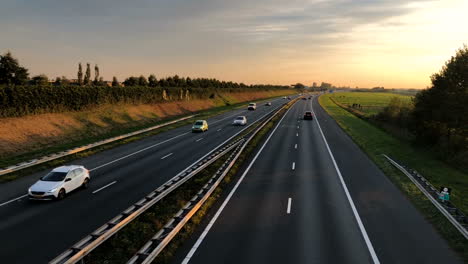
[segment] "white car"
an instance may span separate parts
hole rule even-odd
[[[266,104],[265,102],[265,106],[271,106],[273,104],[271,102],[267,102]]]
[[[29,188],[28,193],[29,198],[35,200],[42,200],[63,199],[66,194],[80,187],[87,188],[90,180],[89,171],[82,166],[76,165],[71,165],[69,166],[62,166],[54,169],[46,175],[42,177],[34,184]]]
[[[249,103],[248,108],[248,110],[256,110],[256,103]]]
[[[234,118],[233,125],[240,125],[245,126],[247,124],[247,120],[245,116],[238,116],[238,118],[237,116],[235,120]]]

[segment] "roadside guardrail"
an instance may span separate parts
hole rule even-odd
[[[457,208],[450,202],[442,203],[438,201],[439,193],[435,187],[420,174],[416,171],[398,163],[395,160],[384,154],[382,154],[390,163],[405,174],[421,191],[432,203],[454,226],[467,240],[468,238],[468,218],[464,215],[462,211]]]
[[[57,153],[52,154],[39,158],[17,164],[0,170],[0,176],[34,166],[57,159],[70,155],[74,154],[97,147],[103,145],[134,136],[154,130],[166,126],[195,117],[195,115],[187,116],[161,124],[144,129],[129,133],[119,136],[103,140],[90,144],[82,146],[67,150]]]

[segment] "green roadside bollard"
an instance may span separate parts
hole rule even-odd
[[[451,188],[446,187],[442,187],[440,190],[439,196],[439,200],[443,203],[445,203],[449,201],[450,200],[450,196]]]

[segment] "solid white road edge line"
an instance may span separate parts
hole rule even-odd
[[[287,213],[288,214],[290,214],[291,210],[291,208],[292,198],[288,198]]]
[[[183,264],[187,264],[198,248],[208,233],[227,204],[252,166],[256,160],[263,150],[264,148],[279,126],[292,107],[291,106],[283,116],[274,129],[255,156],[242,175],[239,179],[236,184],[222,204],[207,226],[194,245],[186,256],[182,263]]]
[[[112,185],[116,183],[118,181],[114,181],[110,183],[92,192],[92,194],[94,194]]]
[[[172,153],[170,153],[166,155],[161,158],[161,160],[162,160],[174,154]]]
[[[29,195],[27,194],[20,196],[11,200],[5,202],[1,204],[0,203],[0,207],[8,204],[18,200],[27,196]]]
[[[318,126],[320,133],[325,144],[327,149],[337,173],[343,188],[350,205],[359,227],[373,261],[376,264],[381,264],[376,254],[373,246],[368,235],[357,210],[344,180],[333,155],[325,137],[313,108],[313,100],[311,100],[311,106],[313,114],[317,118],[314,118]]]

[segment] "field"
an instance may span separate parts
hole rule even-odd
[[[412,102],[411,101],[412,96],[405,95],[392,93],[383,93],[361,92],[341,92],[332,94],[331,97],[334,101],[347,107],[351,107],[355,104],[360,104],[361,107],[353,107],[354,109],[359,111],[365,116],[369,116],[374,115],[381,111],[389,103],[392,98],[396,97],[408,102]]]
[[[434,157],[433,153],[412,147],[410,142],[406,142],[391,136],[383,130],[374,126],[370,123],[356,116],[345,110],[333,102],[331,98],[342,96],[348,97],[348,94],[352,94],[352,98],[357,101],[366,102],[367,105],[375,105],[382,104],[383,98],[390,95],[384,95],[368,93],[354,93],[338,94],[329,94],[323,95],[318,99],[321,105],[337,122],[382,170],[408,197],[413,203],[426,217],[461,255],[468,261],[468,241],[462,236],[458,232],[437,210],[407,177],[393,167],[381,154],[386,154],[398,160],[402,161],[409,166],[419,172],[429,180],[436,188],[442,186],[448,186],[452,187],[451,201],[465,213],[468,213],[468,175],[461,171],[455,169],[438,160]],[[381,101],[372,103],[373,96]],[[364,94],[363,98],[359,100],[359,94]]]

